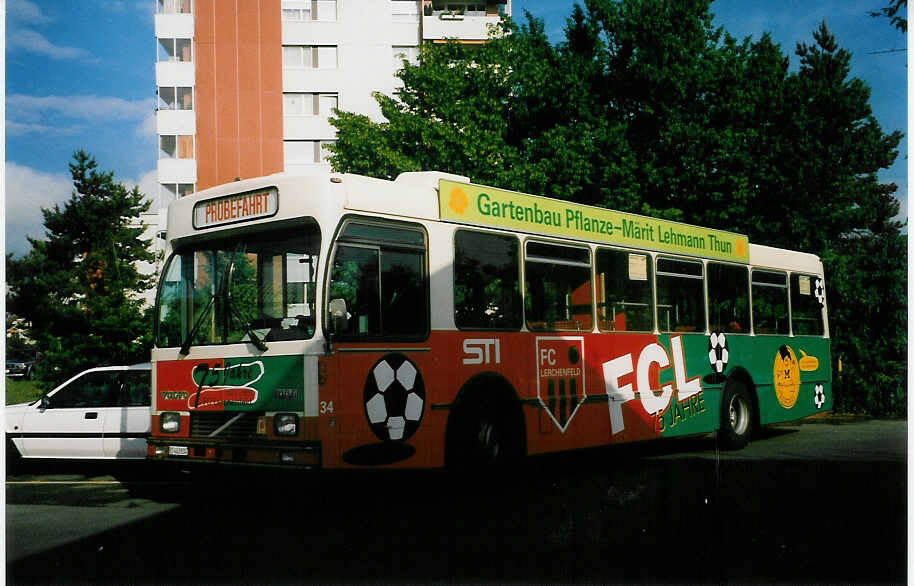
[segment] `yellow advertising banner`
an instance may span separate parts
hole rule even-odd
[[[441,179],[439,183],[439,207],[441,219],[465,224],[493,227],[681,254],[745,263],[749,262],[748,238],[742,235],[600,208],[477,185],[467,184]]]

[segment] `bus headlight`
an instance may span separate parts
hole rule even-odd
[[[293,413],[280,413],[273,416],[273,425],[275,434],[281,436],[292,436],[297,435],[298,429],[298,416]]]
[[[160,431],[164,433],[177,433],[180,429],[180,414],[176,412],[165,412],[160,415]]]

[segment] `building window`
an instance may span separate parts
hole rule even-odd
[[[395,72],[402,69],[404,59],[411,65],[418,65],[419,50],[419,46],[392,46],[393,66]]]
[[[193,110],[193,87],[158,87],[158,110]]]
[[[329,154],[328,145],[334,144],[337,141],[329,140],[284,140],[284,162],[285,166],[293,165],[314,164],[327,163]]]
[[[194,137],[191,135],[160,135],[159,159],[194,159]]]
[[[158,53],[157,57],[159,62],[188,62],[192,61],[192,40],[185,38],[160,38],[158,41]]]
[[[338,107],[338,93],[283,93],[284,107],[283,112],[285,116],[329,116],[333,114],[333,110]]]
[[[281,5],[282,11],[282,20],[287,21],[336,21],[338,17],[337,12],[337,0],[283,0]]]
[[[166,205],[175,199],[189,195],[194,191],[194,184],[178,183],[160,183],[160,199],[162,205]]]
[[[398,22],[405,23],[419,23],[419,4],[417,0],[391,0],[391,5],[392,21],[396,23]]]
[[[316,51],[316,58],[313,64],[313,67],[321,69],[336,69],[338,66],[338,50],[336,46],[319,46],[314,48]]]
[[[282,9],[282,20],[289,21],[308,21],[312,20],[311,11],[311,0],[283,0],[281,5]]]
[[[157,12],[161,14],[192,14],[192,0],[157,0]]]
[[[433,12],[435,16],[444,13],[460,14],[470,16],[486,16],[487,12],[485,3],[477,2],[435,2]]]
[[[314,20],[323,21],[337,21],[337,0],[317,0],[316,2],[312,2],[312,15]],[[316,17],[315,14],[315,7],[316,9]]]
[[[337,46],[283,45],[283,68],[289,68],[336,69],[338,66],[338,50]]]

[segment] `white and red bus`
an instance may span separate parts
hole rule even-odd
[[[823,269],[817,256],[750,244],[746,236],[471,184],[467,178],[435,172],[403,173],[393,182],[346,174],[303,176],[280,174],[217,186],[176,201],[168,210],[168,255],[157,293],[150,458],[172,461],[332,468],[362,466],[422,467],[498,463],[533,454],[717,431],[724,444],[740,448],[760,425],[799,419],[831,408],[831,373]]]

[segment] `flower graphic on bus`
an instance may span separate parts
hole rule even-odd
[[[465,193],[459,187],[455,187],[451,192],[448,205],[455,212],[460,215],[463,215],[468,206],[468,199]]]
[[[232,405],[251,405],[257,402],[258,392],[252,385],[263,377],[264,371],[263,361],[257,361],[236,364],[226,367],[211,367],[205,363],[198,364],[191,370],[191,377],[197,390],[188,397],[188,410],[224,410],[227,404]]]

